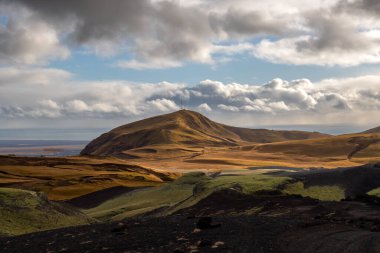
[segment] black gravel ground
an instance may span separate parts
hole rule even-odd
[[[61,229],[9,238],[0,239],[1,252],[18,252],[22,253],[33,252],[179,252],[282,252],[277,241],[277,236],[297,226],[296,222],[286,219],[254,217],[217,217],[212,219],[212,225],[221,225],[214,228],[201,229],[197,228],[198,218],[190,218],[178,216],[173,217],[136,219],[126,220],[120,223],[112,223]]]
[[[161,217],[145,217],[126,219],[121,222],[114,222],[67,228],[35,233],[14,237],[0,238],[0,252],[23,253],[38,252],[145,252],[250,252],[269,253],[273,252],[306,253],[323,253],[328,252],[351,253],[375,253],[380,252],[380,210],[378,206],[356,201],[330,202],[321,202],[294,196],[244,196],[232,191],[220,191],[199,202],[190,208],[182,210],[171,216]],[[253,214],[247,213],[254,207],[261,207],[261,212]]]

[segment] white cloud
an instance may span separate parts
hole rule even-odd
[[[27,107],[25,108],[17,106],[10,106],[6,107],[9,111],[8,110],[9,115],[7,116],[15,117],[19,117],[42,118],[52,118],[52,119],[61,117],[62,115],[60,106],[54,101],[50,99],[46,99],[46,100],[37,101],[36,105],[32,107]]]
[[[167,111],[179,110],[179,108],[174,101],[164,98],[160,99],[157,99],[149,101],[147,101],[148,105],[150,105],[154,111],[169,112]]]
[[[238,107],[229,105],[221,104],[220,104],[216,106],[222,110],[233,112],[238,112],[241,110]]]
[[[72,76],[69,72],[62,70],[58,69],[46,68],[23,68],[9,67],[0,68],[0,85],[5,86],[9,86],[21,84],[25,84],[30,86],[39,85],[47,85],[53,83],[57,80],[63,81],[67,80]]]
[[[92,106],[92,111],[96,112],[105,113],[105,114],[110,113],[120,113],[121,109],[116,106],[110,104],[104,103],[97,103]]]
[[[17,119],[23,119],[30,122],[35,122],[41,119],[77,120],[83,122],[91,122],[90,119],[108,119],[100,124],[131,120],[161,113],[179,110],[181,101],[187,109],[208,113],[211,112],[224,122],[235,124],[242,120],[240,124],[248,123],[263,124],[269,123],[282,124],[296,123],[301,124],[322,123],[344,123],[348,120],[350,115],[360,122],[375,122],[374,113],[380,110],[380,76],[360,76],[355,78],[339,79],[329,79],[316,83],[312,83],[306,79],[287,81],[280,79],[275,79],[262,85],[250,84],[227,83],[211,80],[205,80],[195,85],[189,86],[182,84],[164,82],[158,83],[134,83],[123,81],[108,81],[98,82],[73,80],[68,73],[50,69],[41,70],[37,76],[29,74],[35,72],[31,69],[21,68],[12,70],[11,76],[5,69],[0,69],[0,118],[7,122]],[[254,119],[242,121],[249,116]]]
[[[83,101],[81,100],[76,99],[74,100],[68,101],[66,104],[66,109],[70,112],[75,112],[73,113],[80,112],[85,112],[90,110],[89,106]]]
[[[56,110],[60,108],[59,107],[58,104],[54,101],[50,99],[46,99],[48,100],[43,100],[38,102],[38,104],[42,106],[44,108]]]
[[[207,103],[203,103],[198,106],[197,107],[198,110],[205,112],[211,112],[212,110],[212,109]]]

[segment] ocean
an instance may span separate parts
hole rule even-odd
[[[72,156],[79,155],[80,151],[87,145],[89,141],[67,140],[0,140],[0,155],[25,156]]]
[[[78,155],[83,148],[92,140],[109,129],[0,129],[0,155],[32,156],[69,156]]]
[[[28,129],[0,129],[0,140],[72,140],[89,141],[97,137],[103,133],[109,131],[110,129],[101,128],[85,129],[32,129],[26,128]]]

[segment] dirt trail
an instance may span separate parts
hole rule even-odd
[[[354,155],[363,150],[367,148],[371,145],[380,142],[380,139],[368,139],[354,138],[348,142],[357,144],[353,150],[347,155],[348,160],[350,160],[352,159]]]

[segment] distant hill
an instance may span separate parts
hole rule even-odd
[[[373,128],[363,132],[364,133],[380,133],[380,125],[379,127]]]
[[[154,146],[171,145],[176,145],[177,149],[209,147],[217,147],[236,146],[248,143],[266,143],[293,140],[300,140],[324,137],[329,136],[327,135],[315,132],[293,131],[278,131],[262,129],[252,129],[233,127],[214,122],[199,113],[187,110],[182,110],[172,113],[158,116],[142,120],[118,127],[102,135],[91,142],[82,150],[81,155],[116,156],[122,155],[126,151],[146,147],[151,147],[143,152],[156,152]]]
[[[260,152],[269,153],[283,153],[289,156],[302,156],[313,157],[323,159],[336,159],[340,157],[342,159],[346,158],[350,160],[354,158],[370,159],[372,160],[364,160],[367,162],[378,162],[380,152],[380,134],[372,133],[363,133],[359,134],[349,134],[316,139],[294,141],[290,141],[258,145],[255,149]]]

